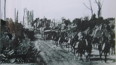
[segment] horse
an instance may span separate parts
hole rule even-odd
[[[69,40],[65,38],[67,38],[67,33],[65,32],[60,32],[58,35],[57,33],[56,40],[58,40],[58,43],[61,47],[63,43],[67,43],[68,41]]]
[[[60,46],[62,47],[62,43],[63,45],[65,42],[66,48],[67,46],[68,39],[65,38],[67,37],[62,36],[60,38],[59,36],[59,41],[58,41]]]
[[[86,60],[90,60],[90,58],[92,51],[92,44],[90,43],[88,43],[87,47],[86,45],[86,50],[88,54],[86,57]]]
[[[79,40],[79,42],[78,47],[76,52],[77,52],[79,57],[81,58],[79,59],[83,61],[82,56],[83,55],[85,54],[86,47],[86,43],[85,40]]]
[[[103,50],[103,51],[105,58],[105,62],[107,62],[107,55],[110,51],[110,44],[111,43],[107,42],[103,44],[105,44],[105,46]]]
[[[54,32],[50,30],[45,30],[44,33],[45,40],[51,40],[55,33],[56,32]]]
[[[72,37],[70,41],[71,49],[74,50],[74,54],[75,54],[77,49],[75,48],[76,44],[79,40],[78,38],[79,38],[78,34],[76,34],[73,39]]]
[[[55,35],[53,40],[55,41],[56,46],[58,46],[58,43],[60,38],[59,33],[55,33],[57,34]]]
[[[115,54],[115,40],[110,40],[111,48],[111,54]]]
[[[92,37],[90,35],[86,35],[85,37],[86,43],[86,52],[89,54],[86,56],[86,60],[90,60],[90,58],[92,51]]]
[[[100,42],[98,45],[98,49],[100,57],[100,61],[102,57],[102,44]]]

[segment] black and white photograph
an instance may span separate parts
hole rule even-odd
[[[116,41],[115,34],[116,28],[115,30],[116,9],[116,0],[0,0],[0,65],[116,65]]]

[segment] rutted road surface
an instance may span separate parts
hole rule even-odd
[[[55,41],[49,40],[48,41],[37,39],[39,40],[35,41],[35,47],[39,50],[37,51],[41,51],[40,54],[45,62],[46,62],[47,65],[81,65],[76,61],[74,59],[74,54],[70,53],[65,50],[61,49],[60,47],[56,47],[55,43],[53,42]]]

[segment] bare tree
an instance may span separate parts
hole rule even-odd
[[[95,0],[96,5],[97,3],[98,8],[98,12],[97,15],[98,13],[98,18],[101,17],[101,13],[103,2],[100,1],[102,0]]]
[[[31,16],[31,21],[35,20],[34,19],[34,11],[32,9],[31,13],[30,18]]]
[[[16,15],[17,13],[16,18],[16,22],[18,22],[18,10],[17,12]]]
[[[14,11],[14,17],[16,23],[16,7]]]
[[[4,0],[4,19],[6,19],[6,0]]]
[[[15,22],[18,22],[18,9],[17,11],[15,7]]]
[[[84,6],[90,10],[91,11],[91,15],[95,14],[93,12],[92,4],[91,0],[89,0],[89,6],[87,6],[84,2]]]
[[[1,9],[1,0],[0,1],[0,20],[2,18]]]
[[[28,25],[31,24],[32,20],[33,22],[34,15],[33,11],[34,10],[30,11],[26,9],[24,9],[23,21],[24,23],[24,19],[26,15],[27,23]]]
[[[23,18],[23,24],[24,26],[24,21],[26,20],[24,20],[26,15],[27,9],[26,8],[22,11],[24,11]]]

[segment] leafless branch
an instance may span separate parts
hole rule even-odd
[[[83,3],[85,7],[89,9],[90,10],[92,9],[90,8],[84,3]]]
[[[101,11],[103,3],[99,0],[95,0],[96,5],[97,3],[98,9],[98,19],[101,15]]]
[[[90,7],[89,5],[89,7],[84,3],[83,3],[85,7],[89,9],[90,10],[92,15],[93,15],[93,10],[91,0],[89,0]]]

